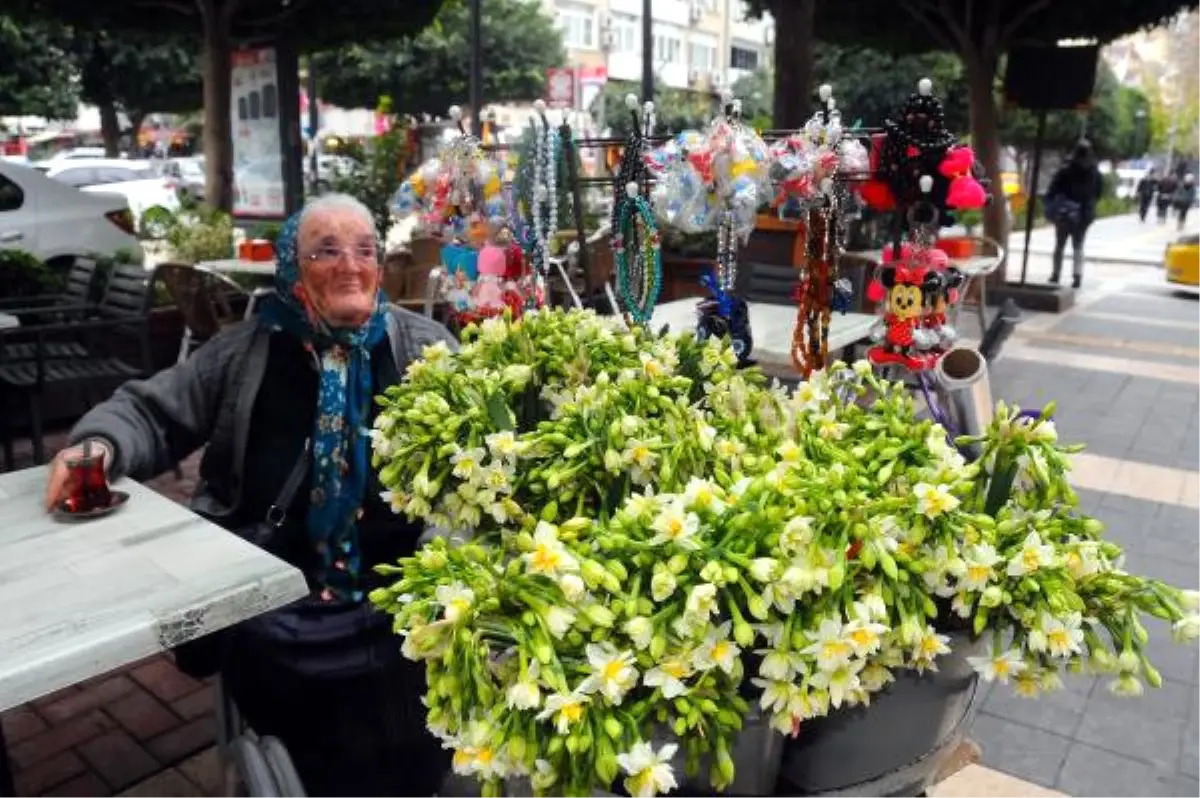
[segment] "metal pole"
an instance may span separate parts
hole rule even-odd
[[[308,126],[310,130],[310,147],[309,158],[311,187],[312,193],[316,194],[316,187],[319,181],[318,140],[319,116],[317,101],[317,82],[314,63],[314,58],[308,57],[306,89],[308,98]]]
[[[643,102],[653,100],[654,92],[654,52],[653,21],[652,0],[643,0],[642,25],[642,96]]]
[[[1047,111],[1043,109],[1038,111],[1038,120],[1035,143],[1033,168],[1028,203],[1026,209],[1024,253],[1023,254],[1020,285],[1024,286],[1026,282],[1030,243],[1034,217],[1036,213],[1042,151],[1045,133],[1047,116]]]
[[[475,136],[481,136],[482,129],[483,83],[482,71],[483,67],[482,50],[482,25],[481,0],[470,0],[470,28],[471,48],[470,71],[470,94],[469,103],[471,107],[472,129]]]

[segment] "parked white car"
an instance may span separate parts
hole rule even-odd
[[[126,199],[119,194],[85,193],[52,179],[32,168],[0,160],[0,248],[25,250],[44,261],[62,263],[81,256],[114,256],[122,250],[130,251],[138,263],[144,259],[143,249],[135,234],[135,223]]]
[[[35,167],[44,171],[63,162],[84,159],[106,159],[106,151],[104,147],[84,146],[62,150],[47,158],[32,162]]]
[[[46,170],[47,176],[90,193],[115,193],[125,197],[136,221],[152,239],[165,236],[169,218],[180,210],[180,201],[173,185],[148,162],[118,159],[72,159],[56,163]]]

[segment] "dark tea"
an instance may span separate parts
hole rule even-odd
[[[105,452],[101,449],[94,449],[89,442],[85,442],[83,453],[78,457],[72,458],[67,461],[69,475],[70,493],[64,503],[67,510],[73,513],[82,513],[108,507],[111,503],[111,496],[108,485],[105,467]]]

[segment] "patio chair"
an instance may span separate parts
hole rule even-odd
[[[290,796],[301,798],[307,795],[286,746],[275,736],[259,737],[245,722],[233,700],[218,676],[214,692],[216,705],[217,743],[224,779],[222,795],[244,794],[237,788],[244,787],[247,796]]]
[[[182,362],[197,348],[228,326],[240,322],[244,316],[234,308],[234,300],[243,299],[249,302],[250,297],[238,284],[224,275],[181,263],[162,263],[155,268],[153,280],[162,282],[183,316],[186,328],[181,339],[178,362]]]
[[[117,265],[112,271],[102,299],[95,307],[91,318],[75,318],[48,324],[25,325],[0,331],[0,404],[25,398],[35,463],[44,463],[44,453],[41,401],[46,388],[69,385],[89,396],[98,386],[122,382],[131,378],[150,375],[152,368],[149,338],[149,311],[153,295],[147,274],[140,265]],[[7,468],[13,468],[11,408],[4,408],[0,413],[0,428]],[[113,344],[133,339],[136,355],[132,364],[113,349]]]
[[[960,309],[970,305],[975,306],[982,336],[988,331],[989,325],[986,307],[987,303],[986,289],[987,279],[1006,259],[1006,250],[1000,243],[986,236],[972,236],[971,240],[975,241],[978,254],[967,260],[968,268],[964,270],[967,274],[968,279],[962,290],[964,297]],[[954,322],[957,323],[957,311]]]
[[[93,303],[93,288],[96,281],[97,262],[90,258],[79,257],[75,259],[68,271],[63,291],[56,294],[37,295],[0,299],[0,311],[17,317],[36,316],[88,309]]]

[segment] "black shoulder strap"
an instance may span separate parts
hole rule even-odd
[[[267,511],[266,520],[269,525],[275,528],[281,527],[286,520],[287,512],[294,498],[296,493],[303,481],[310,464],[311,438],[307,438],[305,442],[303,454],[297,461],[284,483],[277,498]]]

